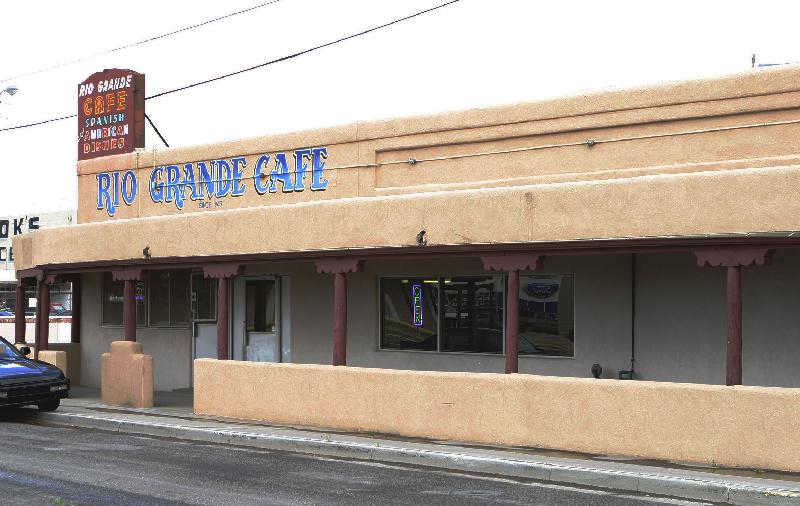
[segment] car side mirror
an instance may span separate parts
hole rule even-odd
[[[26,356],[30,354],[31,352],[30,348],[27,346],[22,346],[19,350],[20,353],[24,356]]]

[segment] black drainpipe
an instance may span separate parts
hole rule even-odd
[[[635,356],[635,321],[636,281],[636,257],[634,252],[631,255],[631,334],[631,367],[629,371],[619,370],[619,379],[633,379]]]

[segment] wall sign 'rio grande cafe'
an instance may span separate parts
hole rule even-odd
[[[108,69],[101,72],[95,73],[78,86],[78,160],[87,160],[99,157],[133,152],[135,148],[143,148],[145,143],[144,132],[145,75],[133,71],[121,69]]]

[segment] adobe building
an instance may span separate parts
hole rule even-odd
[[[420,117],[400,118],[192,147],[135,152],[80,161],[77,167],[79,194],[77,226],[28,233],[13,239],[18,278],[47,292],[48,283],[73,279],[79,287],[81,384],[101,386],[101,358],[113,341],[136,340],[153,359],[155,390],[193,387],[197,412],[473,440],[710,461],[800,470],[797,416],[800,411],[800,198],[800,67],[785,67],[720,77]],[[548,408],[566,420],[585,415],[611,431],[564,422],[564,427],[531,429],[534,420],[551,419],[530,399],[496,412],[491,406],[523,385],[560,392],[535,402],[563,404]],[[757,438],[775,429],[735,417],[762,411],[768,403],[771,423],[795,435],[779,444]],[[717,427],[712,443],[671,448],[675,434],[707,430],[694,423]],[[482,418],[524,405],[528,411],[506,415],[528,429],[504,432]],[[686,417],[663,426],[648,416],[678,417],[663,406],[681,408]],[[400,404],[386,409],[396,418],[382,423],[379,407],[386,397]],[[471,428],[448,433],[460,420],[470,420]],[[348,409],[325,410],[329,398]],[[730,449],[753,447],[746,459]],[[745,393],[760,407],[747,411]],[[595,363],[601,365],[600,381],[592,378]],[[735,416],[727,411],[737,391]],[[368,410],[370,419],[347,418]],[[449,391],[458,401],[438,399]]]

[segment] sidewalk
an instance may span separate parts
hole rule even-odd
[[[32,408],[21,409],[13,419],[103,430],[300,453],[424,466],[449,470],[481,473],[573,485],[588,486],[728,504],[747,505],[800,505],[800,473],[769,472],[681,463],[554,451],[543,449],[506,447],[398,437],[389,435],[311,427],[299,427],[193,414],[191,391],[175,392],[155,392],[154,409],[120,408],[101,404],[99,388],[73,387],[70,399],[64,400],[58,412],[44,413]]]

